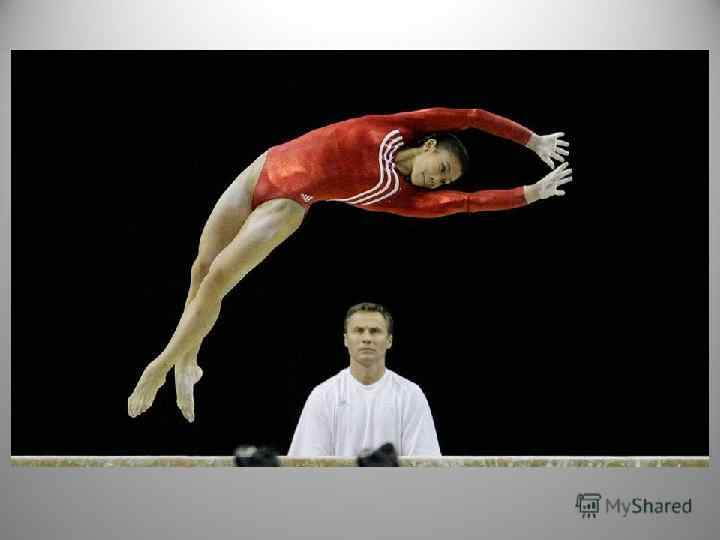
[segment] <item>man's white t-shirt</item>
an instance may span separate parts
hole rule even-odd
[[[314,388],[307,400],[300,417],[288,454],[295,457],[332,456],[356,457],[365,451],[374,450],[388,442],[392,443],[400,456],[441,456],[433,420],[427,399],[418,385],[387,369],[379,381],[370,385],[363,385],[352,376],[351,369],[347,368]]]

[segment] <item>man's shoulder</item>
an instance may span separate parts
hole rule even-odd
[[[407,378],[402,376],[395,372],[387,369],[392,384],[402,391],[414,394],[424,395],[420,386],[416,383]]]
[[[342,370],[324,381],[320,383],[312,389],[312,394],[326,394],[331,391],[337,390],[342,383],[344,374],[346,370]]]

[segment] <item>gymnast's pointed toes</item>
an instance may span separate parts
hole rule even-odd
[[[186,404],[186,403],[178,399],[177,401],[176,399],[176,404],[182,415],[188,422],[192,422],[191,418],[192,414],[189,408]]]
[[[137,408],[135,404],[135,401],[132,395],[128,398],[128,415],[133,418],[137,417]]]
[[[134,394],[128,399],[128,414],[131,418],[135,418],[142,414],[148,410],[152,404],[153,401]]]
[[[193,423],[195,418],[194,416],[194,412],[183,407],[178,404],[178,406],[183,416],[189,423]]]

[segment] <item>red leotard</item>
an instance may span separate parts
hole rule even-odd
[[[470,193],[448,190],[433,191],[417,187],[401,177],[395,168],[394,156],[401,147],[420,138],[428,133],[476,128],[524,145],[530,137],[531,131],[515,122],[480,109],[454,109],[434,108],[405,113],[366,116],[337,123],[314,130],[298,138],[270,149],[253,194],[252,209],[270,199],[287,198],[294,200],[306,207],[317,201],[340,201],[373,211],[381,211],[415,217],[438,217],[460,212],[470,212],[507,209],[526,205],[523,187],[505,190],[486,190]]]

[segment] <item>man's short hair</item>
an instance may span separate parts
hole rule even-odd
[[[366,302],[355,305],[349,308],[346,314],[344,322],[344,330],[347,334],[347,324],[352,315],[358,312],[376,312],[381,314],[387,323],[388,335],[393,335],[393,318],[389,311],[383,306],[379,304]]]
[[[470,158],[466,147],[458,137],[452,133],[448,132],[443,132],[439,133],[433,133],[425,136],[416,143],[416,146],[421,147],[428,139],[434,139],[437,141],[438,147],[444,148],[454,154],[460,162],[462,170],[461,177],[466,175],[470,166]]]

